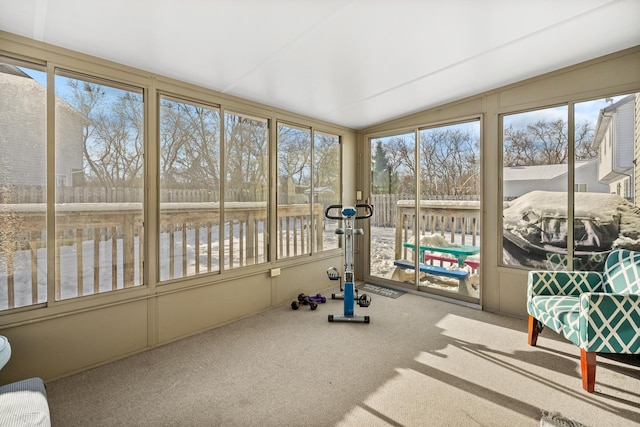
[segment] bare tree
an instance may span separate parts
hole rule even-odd
[[[266,121],[232,114],[225,114],[225,152],[226,174],[227,178],[226,185],[227,201],[265,201],[268,184],[268,127]]]
[[[163,188],[177,188],[186,179],[184,170],[186,165],[184,161],[185,153],[190,140],[187,130],[186,120],[177,102],[164,99],[161,102],[160,127],[160,148],[159,152],[160,160],[160,175]]]
[[[107,95],[105,88],[101,85],[84,81],[70,79],[66,82],[71,91],[66,100],[87,119],[83,129],[83,147],[87,182],[111,188],[140,185],[142,179],[143,161],[143,106],[141,95],[131,92],[126,92],[114,98]]]
[[[568,163],[569,149],[567,122],[561,119],[551,121],[539,120],[534,123],[523,128],[516,128],[510,126],[504,130],[503,145],[503,162],[505,167],[521,166],[563,164]],[[593,127],[588,121],[583,121],[576,126],[574,134],[575,154],[577,160],[587,160],[597,157],[597,150],[590,145],[593,138]]]
[[[597,158],[598,154],[598,148],[593,146],[592,144],[594,136],[594,129],[591,123],[585,120],[577,124],[574,134],[575,144],[575,150],[576,160],[587,160]]]
[[[285,176],[297,185],[310,185],[311,161],[311,144],[309,131],[291,127],[281,126],[278,133],[278,164],[279,174],[281,177]]]
[[[421,193],[443,196],[453,196],[477,194],[479,170],[479,142],[470,132],[460,129],[439,128],[421,132],[420,141],[421,181]]]
[[[340,148],[337,137],[316,132],[314,140],[314,186],[319,187],[327,187],[331,189],[335,192],[339,192],[340,186]]]
[[[220,112],[216,109],[186,104],[180,104],[187,125],[188,143],[185,147],[183,162],[184,162],[185,178],[193,184],[206,188],[218,189],[221,177],[220,168]]]

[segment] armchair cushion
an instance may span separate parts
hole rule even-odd
[[[532,299],[529,309],[530,314],[548,327],[564,336],[576,345],[579,345],[580,339],[579,330],[580,296],[551,296],[543,295]]]

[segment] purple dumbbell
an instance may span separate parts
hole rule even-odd
[[[326,303],[326,298],[320,294],[316,294],[315,296],[310,296],[308,297],[310,301],[312,301],[316,303]]]

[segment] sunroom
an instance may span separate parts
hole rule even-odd
[[[93,2],[13,0],[0,4],[0,334],[11,340],[12,361],[0,371],[0,384],[35,376],[53,382],[264,313],[286,310],[300,293],[331,292],[340,285],[326,276],[331,266],[343,270],[344,240],[335,231],[343,222],[327,217],[327,206],[371,205],[372,217],[355,221],[364,234],[353,237],[356,283],[422,297],[423,303],[487,313],[521,324],[525,339],[527,274],[531,269],[601,271],[604,257],[613,247],[640,250],[640,36],[640,4],[634,1],[502,2],[387,2],[331,1]],[[640,414],[638,392],[626,397],[625,422]],[[341,325],[360,329],[375,328],[377,295],[372,297],[370,325]],[[625,360],[621,369],[627,377],[640,374]],[[293,323],[306,313],[291,313]]]

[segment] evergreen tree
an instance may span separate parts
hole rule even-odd
[[[378,140],[376,146],[373,162],[373,185],[374,193],[379,194],[387,194],[391,193],[391,171],[385,151],[382,145],[382,141]]]

